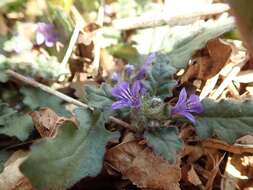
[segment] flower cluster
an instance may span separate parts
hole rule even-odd
[[[173,108],[172,106],[171,112],[172,116],[176,116],[178,115],[183,116],[190,120],[191,122],[195,124],[197,122],[192,114],[193,113],[199,113],[203,112],[203,107],[201,103],[200,102],[199,96],[198,96],[194,94],[187,98],[187,93],[185,89],[186,88],[183,88],[180,93],[179,96],[179,98],[175,106]]]
[[[36,42],[38,45],[42,45],[43,43],[48,47],[53,47],[56,42],[58,37],[54,29],[54,25],[52,24],[42,23],[38,23],[37,25],[36,38]]]
[[[112,104],[112,109],[120,109],[126,107],[137,109],[141,108],[142,102],[142,98],[145,94],[146,90],[141,80],[145,78],[152,63],[155,58],[155,53],[151,53],[145,61],[143,65],[140,69],[132,79],[132,82],[125,81],[121,81],[119,74],[113,72],[112,80],[118,84],[112,90],[112,95],[118,100]],[[172,117],[182,116],[186,118],[194,124],[196,123],[196,120],[192,113],[199,113],[203,112],[203,107],[198,96],[194,94],[187,97],[187,93],[185,88],[183,88],[180,93],[178,100],[175,106],[172,107],[171,112]],[[128,63],[125,67],[125,73],[129,79],[134,70],[134,66]]]
[[[138,109],[141,107],[141,98],[145,93],[146,91],[141,81],[145,76],[147,72],[148,68],[152,63],[155,57],[155,56],[154,52],[148,56],[143,65],[137,74],[133,77],[133,81],[131,85],[128,81],[119,81],[121,80],[119,74],[115,73],[112,74],[112,79],[114,82],[118,82],[117,86],[116,87],[112,89],[112,94],[117,100],[116,102],[112,104],[112,109],[120,109],[124,107],[129,107],[133,108]],[[134,66],[128,63],[125,67],[125,72],[128,78],[129,77],[130,77],[134,70]]]

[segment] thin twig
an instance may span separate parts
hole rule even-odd
[[[83,24],[78,22],[75,27],[69,43],[69,45],[64,57],[61,63],[62,65],[66,66],[71,55],[74,48],[80,32],[82,30],[83,26]]]
[[[44,91],[48,93],[56,96],[67,102],[75,105],[80,107],[87,108],[88,108],[92,110],[94,109],[88,106],[88,105],[81,102],[71,97],[64,94],[49,87],[34,80],[30,78],[24,76],[16,72],[11,70],[7,70],[6,73],[16,79],[36,88],[39,88]],[[121,126],[131,131],[136,132],[135,128],[133,128],[130,124],[112,116],[109,117],[109,118],[112,122],[116,123]]]
[[[30,78],[24,76],[16,72],[11,70],[7,70],[6,73],[11,76],[19,80],[36,88],[39,88],[44,91],[48,92],[48,93],[56,96],[64,100],[65,101],[81,107],[87,108],[89,107],[88,105],[76,100],[76,99],[70,97],[64,94],[49,87],[34,80]]]
[[[93,74],[95,77],[98,73],[99,68],[100,64],[101,44],[100,46],[101,34],[101,29],[99,29],[96,31],[96,35],[94,41],[93,39],[94,43],[94,60],[92,64],[93,68]],[[104,13],[103,2],[98,11],[97,24],[101,27],[103,27],[104,15]]]
[[[162,12],[149,14],[145,14],[137,17],[126,18],[122,19],[118,19],[113,21],[113,25],[116,29],[123,30],[127,30],[139,28],[153,27],[158,26],[165,25],[174,26],[179,24],[181,25],[185,25],[193,23],[195,21],[194,18],[198,18],[202,16],[206,16],[210,15],[219,14],[225,12],[229,10],[229,6],[227,4],[221,3],[217,3],[215,4],[211,4],[194,11],[176,15],[172,15],[168,14],[169,10],[165,10]]]
[[[66,66],[71,55],[77,41],[79,36],[79,34],[84,27],[85,23],[84,19],[82,17],[76,8],[73,6],[71,9],[72,12],[74,16],[75,22],[76,24],[70,40],[68,48],[63,59],[61,63],[62,65]]]

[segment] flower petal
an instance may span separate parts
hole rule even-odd
[[[129,94],[128,94],[130,89],[129,84],[129,83],[124,81],[120,83],[117,86],[112,89],[112,96],[117,97],[115,98],[126,99],[128,100],[129,98]]]
[[[152,64],[152,63],[156,57],[156,52],[153,52],[149,54],[145,61],[143,66],[146,67],[147,67]]]
[[[46,39],[45,44],[47,47],[53,47],[54,46],[54,42],[48,41]]]
[[[146,59],[143,65],[140,69],[139,71],[134,78],[138,80],[140,80],[144,78],[147,72],[148,68],[152,63],[154,60],[156,56],[156,53],[151,53]]]
[[[39,45],[43,44],[45,40],[44,35],[42,33],[38,32],[36,34],[36,43]]]
[[[113,72],[111,77],[112,81],[117,82],[119,81],[119,77],[120,78],[118,73],[114,72]]]
[[[186,103],[187,97],[187,93],[185,88],[183,88],[180,92],[178,100],[176,106],[182,104]]]
[[[141,82],[138,80],[134,81],[134,82],[131,88],[131,90],[132,92],[134,97],[139,96],[141,87]]]
[[[194,125],[196,122],[195,117],[190,113],[188,112],[186,112],[181,115],[185,117],[192,122]]]
[[[125,65],[125,71],[128,76],[130,76],[134,70],[134,65],[130,64],[126,64],[128,65]]]
[[[195,95],[191,95],[187,101],[187,110],[190,112],[200,113],[204,111],[204,109],[200,101],[199,96]]]
[[[112,109],[116,110],[114,109],[120,109],[125,107],[129,107],[130,106],[129,102],[126,102],[122,100],[121,101],[117,101],[112,104]]]

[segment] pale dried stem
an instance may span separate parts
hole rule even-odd
[[[216,99],[221,95],[224,90],[232,81],[238,74],[243,66],[244,66],[248,59],[244,60],[244,61],[240,63],[232,69],[230,73],[229,73],[221,84],[214,93],[211,97],[212,99]]]
[[[100,53],[101,49],[100,45],[101,35],[101,31],[99,28],[96,33],[96,35],[94,41],[94,60],[92,64],[93,68],[93,74],[95,77],[98,73],[99,68],[100,64]],[[101,6],[98,11],[98,13],[97,24],[101,27],[103,27],[104,15],[104,10],[103,6]]]
[[[117,29],[122,30],[127,30],[139,28],[153,27],[157,26],[166,25],[172,26],[179,25],[185,25],[193,23],[194,21],[200,17],[205,16],[211,15],[220,14],[229,10],[229,6],[227,4],[221,3],[215,3],[217,4],[206,5],[205,7],[201,7],[201,9],[195,10],[191,12],[187,12],[176,15],[176,14],[172,15],[168,14],[169,10],[165,10],[161,13],[159,12],[150,14],[146,14],[136,17],[127,18],[114,20],[113,22],[113,26]]]
[[[210,79],[207,80],[205,85],[201,92],[200,97],[199,95],[200,100],[201,100],[207,97],[212,91],[214,89],[217,82],[219,78],[219,74],[216,75]]]
[[[76,23],[75,27],[70,40],[68,48],[63,59],[61,63],[62,65],[66,66],[68,62],[70,57],[71,57],[72,52],[78,39],[79,34],[83,27],[83,24],[78,22],[79,23]]]
[[[246,71],[241,71],[233,80],[240,83],[249,83],[253,82],[253,70],[248,70]]]
[[[16,72],[11,70],[7,70],[6,73],[7,74],[14,78],[27,84],[36,88],[39,88],[44,91],[48,93],[56,96],[67,102],[75,105],[80,107],[87,108],[88,108],[92,110],[94,109],[88,106],[88,105],[81,102],[71,97],[64,94],[49,87],[34,80],[30,78],[24,76]],[[116,123],[121,126],[131,131],[136,132],[136,129],[131,126],[130,124],[112,116],[109,117],[109,118],[112,122]]]

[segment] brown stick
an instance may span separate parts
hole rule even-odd
[[[44,91],[48,93],[56,96],[67,102],[75,105],[80,107],[87,108],[88,108],[92,110],[94,109],[88,106],[88,105],[81,102],[60,92],[53,89],[32,79],[24,76],[16,72],[11,70],[7,70],[6,73],[7,74],[18,80],[19,80],[36,88],[39,88]],[[133,128],[130,124],[112,116],[109,117],[109,118],[112,122],[116,123],[121,126],[133,132],[136,132],[135,128]]]

